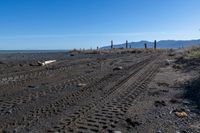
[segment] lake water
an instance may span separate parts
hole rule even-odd
[[[12,54],[17,53],[49,53],[62,52],[67,52],[67,50],[0,50],[0,54],[10,54],[14,53]]]

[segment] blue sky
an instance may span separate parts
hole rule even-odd
[[[62,49],[85,48],[95,48],[98,46],[103,46],[110,43],[110,40],[114,40],[114,44],[122,43],[126,40],[132,41],[147,40],[177,39],[175,40],[184,39],[184,40],[191,39],[196,39],[200,38],[200,0],[0,0],[0,49]]]

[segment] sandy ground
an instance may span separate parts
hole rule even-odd
[[[30,132],[34,133],[43,132],[50,132],[55,133],[59,132],[100,133],[136,133],[196,133],[200,132],[199,89],[199,68],[200,60],[188,58],[186,60],[180,52],[150,52],[115,53],[80,55],[70,56],[65,53],[47,53],[42,55],[36,54],[20,54],[1,56],[0,69],[0,132]],[[37,61],[39,60],[43,61],[47,59],[56,59],[57,62],[47,66],[38,66]],[[34,60],[30,57],[34,56]]]

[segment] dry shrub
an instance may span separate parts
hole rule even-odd
[[[159,49],[156,50],[152,49],[141,49],[143,48],[138,49],[140,48],[136,49],[137,48],[124,49],[120,48],[120,49],[115,48],[113,49],[106,49],[102,50],[104,49],[96,50],[83,50],[85,51],[75,50],[69,51],[69,54],[73,55],[80,54],[124,54],[133,53],[137,54],[142,53],[155,53],[162,52],[165,50]]]

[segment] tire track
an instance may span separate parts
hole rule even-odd
[[[38,104],[39,103],[35,104],[38,106],[42,106],[39,108],[35,108],[35,106],[26,106],[32,108],[28,109],[32,111],[31,112],[27,112],[26,108],[22,109],[21,107],[15,109],[19,111],[20,112],[26,112],[23,116],[22,118],[20,115],[19,119],[15,120],[11,122],[7,122],[2,126],[5,127],[17,127],[22,129],[22,130],[35,124],[32,123],[38,122],[39,119],[45,119],[51,116],[55,116],[62,115],[66,108],[67,107],[71,107],[75,104],[79,103],[82,99],[86,99],[96,92],[100,93],[104,95],[109,95],[110,88],[109,87],[105,87],[109,80],[113,80],[113,76],[118,78],[122,76],[120,75],[115,76],[113,75],[108,73],[105,77],[105,74],[99,82],[99,79],[92,81],[90,81],[94,78],[90,75],[88,75],[86,79],[83,75],[83,77],[81,77],[85,79],[76,79],[74,80],[75,82],[80,81],[86,81],[86,80],[92,84],[83,88],[81,88],[81,89],[69,94],[66,94],[67,92],[62,95],[65,97],[60,97],[52,96],[54,97],[49,97],[49,100],[53,100],[58,99],[54,102],[50,102],[49,104],[44,104],[43,106],[43,102],[40,98],[42,105]],[[145,58],[140,62],[135,64],[133,69],[135,73],[149,62],[151,62],[151,57],[149,58]],[[58,92],[60,92],[64,87],[64,89],[69,86],[63,86],[62,82],[58,86],[54,86],[52,90],[52,94]],[[86,103],[83,103],[83,107],[85,109],[79,109],[79,111],[86,111],[91,107],[90,104],[87,106],[84,105]],[[41,97],[46,96],[44,92],[40,92],[44,94],[45,95],[36,94],[32,97],[36,97],[40,96]],[[119,86],[114,83],[113,84],[109,86]],[[129,71],[129,67],[123,71]],[[80,113],[75,113],[76,116],[79,116]],[[126,81],[120,81],[119,85],[122,83]],[[12,115],[8,114],[8,116],[12,117]],[[18,103],[18,100],[17,102],[14,103]],[[124,74],[124,72],[121,73]],[[93,74],[96,75],[96,74],[97,73]],[[28,97],[24,98],[27,99],[27,98]],[[103,72],[106,73],[108,72]],[[119,73],[121,72],[116,72]],[[125,77],[121,78],[122,79]],[[66,83],[65,81],[64,84]]]
[[[66,119],[58,125],[54,127],[54,131],[79,132],[112,132],[119,120],[123,117],[127,110],[127,107],[129,107],[134,99],[142,92],[144,88],[151,79],[157,70],[159,66],[160,65],[155,65],[153,64],[157,61],[153,61],[146,67],[139,72],[135,74],[131,74],[131,76],[115,90],[110,92],[107,97],[102,98],[102,100],[97,103],[93,103],[93,107],[88,108],[88,110],[84,111],[80,114],[79,113],[79,117],[72,119],[68,122],[70,120]],[[136,87],[133,90],[131,86],[132,85]],[[145,78],[144,76],[145,73]]]
[[[50,94],[54,94],[57,92],[62,92],[67,87],[74,86],[81,82],[83,82],[89,84],[94,83],[92,82],[96,82],[101,78],[95,79],[96,75],[101,75],[97,77],[101,77],[102,74],[100,73],[108,73],[108,71],[110,71],[112,67],[111,65],[111,68],[107,67],[104,67],[107,69],[99,71],[98,71],[84,75],[79,76],[66,81],[65,80],[63,81],[55,82],[59,85],[54,85],[50,87],[44,89],[40,88],[25,89],[27,90],[25,91],[23,90],[13,94],[14,95],[7,95],[6,97],[11,97],[9,98],[10,99],[6,98],[7,101],[0,99],[1,103],[0,108],[4,109],[6,112],[18,104],[25,104],[36,98],[34,97],[42,97],[47,95],[47,93]],[[5,97],[5,94],[2,96],[0,96],[1,97]],[[1,112],[2,112],[6,113],[2,110]],[[6,103],[10,103],[11,104],[8,104]],[[6,108],[7,105],[7,110]],[[104,77],[104,74],[103,75]],[[42,91],[43,90],[45,91]]]
[[[101,92],[102,94],[102,98],[101,96],[99,100],[99,98],[91,99],[91,96],[90,99],[87,101],[85,101],[86,103],[87,104],[81,107],[82,108],[78,107],[77,110],[78,111],[76,111],[70,115],[67,116],[67,119],[65,116],[65,121],[61,123],[65,123],[67,126],[71,124],[70,123],[79,117],[80,117],[81,114],[83,114],[95,106],[96,106],[99,101],[100,100],[105,99],[105,98],[110,96],[110,93],[115,92],[117,87],[118,86],[119,86],[125,82],[126,82],[127,78],[127,76],[124,80],[124,77],[122,78],[123,80],[118,83],[119,84],[114,84],[110,86],[109,87],[108,89],[106,86],[100,86],[100,88],[104,88],[103,92]],[[151,57],[150,59],[145,60],[139,63],[132,68],[133,70],[132,75],[134,75],[136,73],[146,65],[150,62],[152,61]],[[84,95],[87,96],[81,99],[85,99],[88,95],[89,97],[90,93],[88,94],[84,94],[84,92],[81,93],[76,95],[80,95]],[[71,100],[72,103],[76,103],[80,101],[80,100],[77,101]],[[100,92],[98,93],[96,89],[92,90],[100,95],[99,94]],[[66,102],[68,101],[69,103],[70,99],[67,99]],[[60,127],[60,125],[58,126],[56,126],[56,128]],[[60,108],[56,106],[57,110],[58,109]],[[107,82],[103,83],[103,84],[107,84],[105,83]],[[96,87],[98,88],[97,85]],[[101,85],[101,83],[99,84]],[[86,93],[88,93],[87,91]],[[129,69],[130,71],[130,68]],[[130,76],[130,73],[129,74]],[[110,88],[111,87],[111,90]]]

